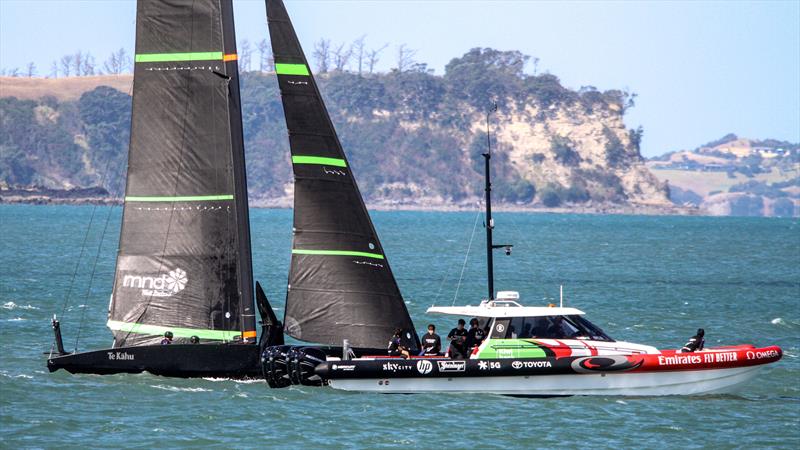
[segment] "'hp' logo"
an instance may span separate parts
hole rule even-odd
[[[417,370],[420,374],[425,375],[431,372],[433,367],[433,364],[429,361],[425,360],[421,360],[417,362],[416,367]]]

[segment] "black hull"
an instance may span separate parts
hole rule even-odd
[[[254,344],[227,344],[211,345],[174,344],[152,346],[124,347],[92,351],[52,357],[48,359],[48,369],[52,372],[62,369],[74,374],[80,373],[104,375],[123,373],[135,373],[148,372],[155,375],[180,378],[216,377],[241,379],[262,377],[259,361],[259,346]]]
[[[363,379],[483,377],[553,375],[624,372],[641,370],[642,360],[634,361],[625,356],[580,356],[578,357],[566,357],[486,359],[453,360],[445,358],[416,358],[409,360],[397,358],[388,358],[372,360],[331,361],[320,364],[315,368],[315,373],[324,380]]]

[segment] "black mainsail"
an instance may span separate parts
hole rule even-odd
[[[148,371],[155,374],[180,377],[212,376],[245,377],[259,374],[255,321],[249,223],[237,61],[231,0],[139,0],[137,4],[136,38],[131,133],[126,191],[114,286],[107,324],[114,334],[114,348],[69,354],[62,350],[59,321],[52,321],[60,354],[47,359],[50,372],[63,368],[69,372],[103,374]],[[259,305],[262,315],[270,309],[265,297],[260,292]],[[171,345],[158,345],[168,331],[175,337]]]
[[[179,343],[195,335],[203,341],[254,340],[256,335],[253,305],[251,257],[237,61],[231,0],[180,0],[158,1],[139,0],[137,8],[136,45],[130,149],[125,202],[115,281],[108,324],[115,337],[115,346],[150,345],[159,342],[166,331],[171,331]]]
[[[275,64],[289,136],[294,177],[294,237],[284,322],[286,334],[304,341],[337,346],[347,339],[356,348],[383,348],[396,327],[413,333],[412,342],[417,341],[414,327],[342,148],[282,0],[267,0],[267,16]]]

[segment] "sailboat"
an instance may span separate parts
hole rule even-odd
[[[299,353],[289,354],[290,346],[271,348],[262,359],[271,384],[284,385],[289,376],[291,360],[297,367],[306,355],[314,361],[322,360],[328,355],[350,351],[357,355],[384,352],[388,340],[396,329],[402,329],[405,344],[412,349],[419,348],[418,336],[354,177],[283,2],[279,0],[266,1],[269,32],[288,133],[294,177],[294,214],[292,254],[283,325],[286,335],[314,346],[305,348],[310,355]],[[313,371],[305,374],[314,377]]]
[[[159,375],[182,377],[243,377],[260,375],[254,299],[248,207],[236,47],[231,0],[177,0],[168,2],[139,0],[137,7],[132,116],[126,191],[114,283],[109,306],[107,326],[113,333],[113,346],[107,349],[68,354],[63,347],[60,322],[53,318],[56,348],[47,361],[48,370],[100,374],[149,372]],[[280,344],[283,338],[279,324],[259,284],[255,284],[262,327],[262,344]]]
[[[278,388],[294,384],[330,387],[343,390],[388,393],[460,392],[532,396],[609,395],[689,395],[731,392],[756,377],[762,367],[783,357],[780,347],[744,345],[708,348],[696,345],[680,350],[660,350],[655,347],[615,340],[586,318],[582,310],[561,305],[523,306],[518,291],[494,291],[493,252],[501,248],[509,255],[513,245],[493,243],[494,222],[491,213],[491,148],[484,153],[487,272],[488,297],[475,306],[430,307],[427,312],[475,318],[487,337],[469,351],[466,359],[455,359],[446,353],[402,358],[375,351],[350,352],[349,345],[368,346],[387,342],[394,327],[413,332],[413,324],[408,316],[345,157],[282,1],[267,0],[268,22],[289,135],[295,179],[295,235],[285,321],[287,334],[313,345],[266,346],[260,361],[270,387]],[[419,354],[419,342],[406,335],[411,355]],[[341,344],[341,355],[334,355],[329,348]],[[487,112],[487,146],[490,141]]]

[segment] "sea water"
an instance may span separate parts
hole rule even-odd
[[[0,205],[0,447],[120,447],[165,448],[188,446],[226,448],[269,447],[412,447],[427,448],[642,447],[695,448],[768,447],[799,448],[800,439],[800,223],[795,219],[571,215],[496,213],[495,243],[514,244],[512,256],[498,250],[495,256],[496,290],[519,290],[523,304],[540,305],[559,302],[559,286],[563,284],[565,304],[587,311],[587,317],[614,338],[666,348],[679,347],[702,326],[709,345],[748,343],[782,346],[785,355],[736,395],[658,398],[583,397],[531,399],[475,394],[382,395],[340,392],[327,388],[294,387],[276,390],[259,381],[244,382],[220,379],[170,379],[147,374],[102,376],[47,372],[44,354],[53,343],[49,320],[55,312],[61,318],[66,347],[84,350],[109,347],[112,337],[105,324],[120,222],[120,207]],[[388,258],[418,330],[433,322],[445,335],[456,318],[424,314],[429,305],[476,304],[486,295],[485,244],[482,217],[472,212],[372,212]],[[278,314],[282,316],[291,246],[291,210],[252,210],[251,214],[255,278],[261,282]]]

